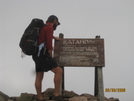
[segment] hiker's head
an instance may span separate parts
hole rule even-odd
[[[48,23],[53,23],[53,27],[55,31],[56,29],[56,27],[61,24],[59,23],[58,18],[58,17],[54,15],[50,15],[52,16],[49,16],[46,22],[46,23],[50,22]]]

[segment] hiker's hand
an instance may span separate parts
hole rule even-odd
[[[53,36],[54,39],[57,40],[61,41],[62,39],[58,37]]]

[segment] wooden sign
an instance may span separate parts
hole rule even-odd
[[[66,38],[61,41],[59,41],[55,40],[54,51],[54,56],[59,66],[80,66],[84,67],[82,66],[92,67],[99,66],[103,67],[105,66],[104,59],[104,39],[70,39]]]

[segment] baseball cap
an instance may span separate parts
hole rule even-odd
[[[48,19],[55,18],[57,20],[58,24],[59,26],[60,24],[60,23],[57,16],[53,15],[50,15]]]

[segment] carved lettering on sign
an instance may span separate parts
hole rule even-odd
[[[94,44],[96,42],[93,40],[86,40],[82,39],[80,40],[70,39],[68,40],[63,40],[63,44]]]
[[[56,60],[60,66],[88,66],[92,67],[96,66],[100,66],[104,67],[104,40],[102,39],[64,39],[61,41],[55,41],[54,56]]]

